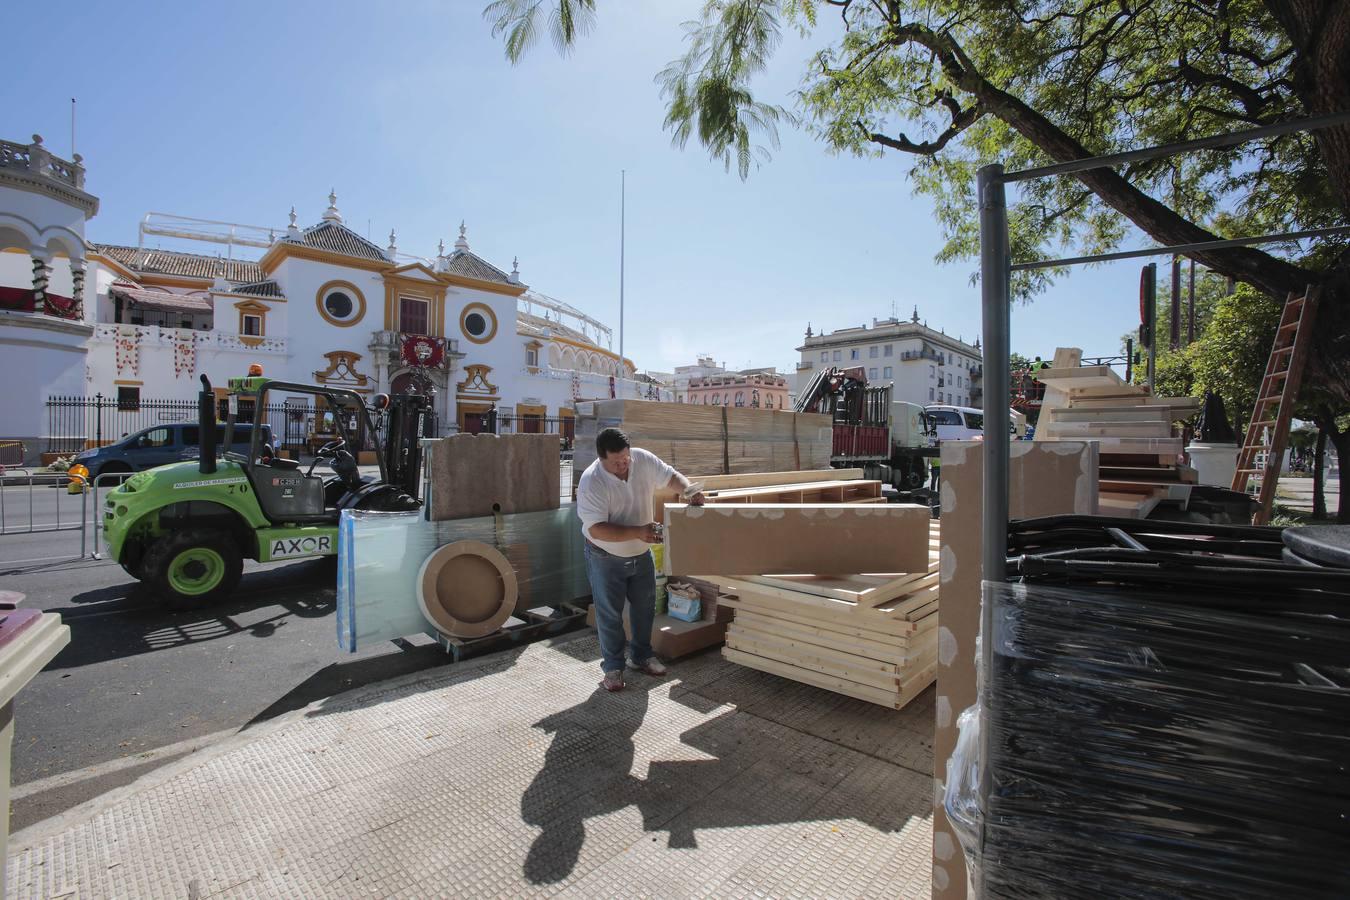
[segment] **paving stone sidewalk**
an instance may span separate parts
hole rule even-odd
[[[197,897],[697,897],[928,897],[930,888],[932,690],[897,713],[732,665],[713,652],[676,665],[664,681],[630,672],[629,689],[616,695],[597,690],[599,652],[593,633],[585,633],[341,695],[243,734],[11,839],[7,884],[10,898]]]

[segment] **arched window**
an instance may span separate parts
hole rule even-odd
[[[752,390],[751,397],[751,404],[752,408],[759,408],[760,404],[760,392],[757,390]]]
[[[735,395],[735,406],[740,407],[744,406],[744,391],[738,391]]]
[[[712,405],[720,405],[720,394],[714,393],[712,396]]]

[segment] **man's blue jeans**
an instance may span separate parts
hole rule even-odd
[[[606,672],[624,670],[626,643],[623,616],[625,601],[629,604],[629,620],[633,636],[630,649],[633,662],[640,665],[650,660],[652,653],[650,639],[655,613],[655,572],[652,554],[648,551],[634,557],[624,557],[611,554],[585,541],[584,552],[602,653],[602,670]]]

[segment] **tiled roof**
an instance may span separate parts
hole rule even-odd
[[[168,251],[113,245],[95,244],[94,249],[129,269],[138,273],[171,275],[212,280],[220,272],[227,281],[249,283],[262,281],[265,277],[257,262],[173,251]]]
[[[298,243],[308,246],[348,256],[381,261],[388,261],[385,252],[376,245],[340,223],[329,221],[325,221],[304,231]]]
[[[497,268],[471,252],[466,250],[456,250],[447,257],[447,271],[451,273],[480,280],[505,284],[513,284],[508,274]]]
[[[555,336],[598,347],[595,341],[581,332],[561,324],[557,321],[548,319],[528,313],[517,311],[517,318],[518,330],[532,336],[542,336],[542,332],[546,328]]]
[[[264,297],[284,299],[284,295],[279,285],[273,279],[249,284],[239,285],[234,288],[234,293]]]
[[[109,291],[139,305],[164,311],[179,312],[209,313],[213,310],[210,301],[204,297],[175,294],[165,291],[140,289],[121,283],[115,283]]]

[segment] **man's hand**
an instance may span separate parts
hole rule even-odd
[[[689,499],[688,504],[694,506],[700,506],[704,505],[706,498],[703,492],[700,491],[693,494]]]
[[[638,539],[650,544],[655,544],[662,543],[661,529],[659,525],[655,523],[651,523],[644,526],[638,526],[639,530]]]

